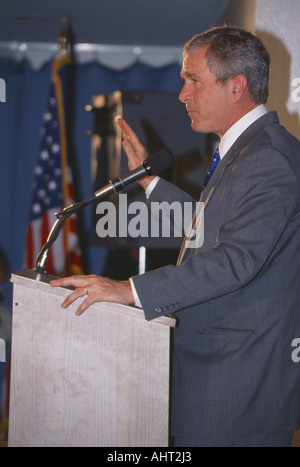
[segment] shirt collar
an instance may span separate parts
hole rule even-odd
[[[258,119],[268,112],[267,108],[262,104],[246,114],[231,127],[224,135],[221,139],[219,145],[219,151],[221,159],[223,158],[230,148],[241,134],[253,123]]]

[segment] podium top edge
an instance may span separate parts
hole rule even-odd
[[[32,269],[25,268],[12,274],[12,280],[13,282],[13,277],[16,276],[22,277],[49,284],[51,280],[57,279],[57,277],[49,274],[45,272],[46,273],[38,273],[36,270]]]
[[[32,287],[31,281],[43,284],[42,289],[45,285],[49,285],[50,281],[55,279],[58,277],[45,273],[39,273],[33,269],[24,268],[17,272],[12,274],[11,278],[11,282],[20,284],[25,285],[25,282]],[[101,305],[102,308],[108,309],[116,311],[120,311],[126,314],[129,314],[136,317],[145,319],[144,311],[142,309],[130,306],[123,305],[112,302],[99,302],[92,306]],[[170,327],[171,328],[176,326],[176,318],[166,316],[162,316],[150,321],[153,322]],[[56,293],[60,290],[64,296],[68,292],[66,291],[74,290],[74,287],[59,287],[54,289],[50,286],[51,291]]]

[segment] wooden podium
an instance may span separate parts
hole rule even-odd
[[[65,288],[52,288],[48,283],[53,277],[25,269],[11,276],[14,285],[13,300],[13,324],[9,424],[9,447],[146,447],[159,447],[168,446],[169,436],[169,381],[170,329],[176,322],[174,318],[163,317],[149,322],[145,320],[143,310],[111,303],[101,303],[93,306],[80,316],[74,315],[79,301],[63,311],[61,304],[70,291]]]

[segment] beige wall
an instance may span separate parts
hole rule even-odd
[[[278,110],[280,121],[286,128],[298,138],[300,138],[300,102],[294,102],[293,98],[298,87],[300,91],[300,85],[293,87],[293,82],[300,77],[300,56],[299,52],[300,42],[300,31],[299,27],[300,9],[300,0],[256,0],[255,21],[256,32],[261,38],[270,52],[271,58],[270,97],[268,103],[269,110]],[[300,92],[297,94],[300,98]]]

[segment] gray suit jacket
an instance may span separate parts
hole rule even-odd
[[[174,335],[172,402],[172,435],[198,436],[203,444],[206,440],[296,430],[300,423],[300,365],[292,361],[292,341],[300,335],[300,143],[280,126],[275,112],[270,112],[251,125],[238,139],[219,164],[203,194],[205,231],[204,244],[198,251],[188,250],[183,262],[177,266],[168,266],[133,278],[147,319],[175,312],[178,322]],[[179,190],[161,179],[149,200],[188,200]]]

